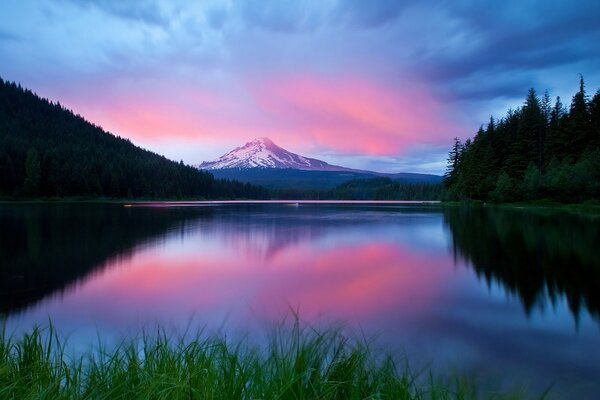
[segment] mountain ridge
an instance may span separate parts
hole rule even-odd
[[[235,168],[245,169],[250,168],[272,168],[283,169],[288,168],[302,170],[325,171],[353,171],[352,169],[330,164],[321,160],[303,156],[289,151],[277,145],[267,137],[259,137],[240,146],[226,153],[214,161],[206,161],[198,165],[198,169],[209,170],[213,170]]]
[[[441,182],[442,177],[434,175],[411,173],[387,174],[378,174],[365,172],[345,171],[325,171],[303,170],[288,168],[225,168],[208,171],[219,179],[233,179],[246,183],[262,186],[269,189],[285,189],[289,188],[310,190],[317,189],[332,189],[351,180],[366,180],[376,178],[389,178],[396,182],[408,184],[437,184]]]
[[[302,156],[282,148],[266,137],[261,137],[250,141],[232,150],[215,160],[201,163],[197,168],[212,173],[216,178],[225,179],[233,179],[246,183],[262,186],[269,189],[312,190],[328,190],[353,180],[366,180],[376,178],[389,178],[396,182],[407,184],[436,184],[441,182],[442,177],[437,175],[413,173],[384,173],[348,168],[332,164],[316,159]]]
[[[232,171],[239,170],[247,175],[249,170],[256,169],[256,173],[260,174],[264,177],[269,174],[269,170],[279,170],[286,169],[304,171],[319,171],[342,172],[374,176],[389,177],[393,179],[401,179],[405,178],[429,181],[441,180],[440,175],[402,172],[396,173],[388,173],[350,168],[332,164],[313,158],[303,156],[289,151],[277,145],[267,137],[260,137],[230,151],[213,161],[205,161],[198,165],[198,169],[207,170],[214,174],[217,170],[229,171],[224,175],[231,176]],[[216,173],[216,177],[224,174]],[[268,171],[259,171],[264,169]]]

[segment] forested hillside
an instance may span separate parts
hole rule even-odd
[[[424,201],[433,200],[442,200],[444,193],[444,189],[442,183],[416,182],[405,182],[385,177],[377,177],[375,178],[369,178],[355,179],[342,183],[334,188],[328,189],[294,188],[287,187],[271,189],[272,197],[276,199],[295,199],[300,200],[307,199],[330,200],[420,200]]]
[[[389,178],[381,177],[382,178],[363,179],[353,180],[340,185],[333,190],[332,197],[338,199],[371,200],[439,200],[442,198],[443,188],[441,184],[424,182],[414,183],[408,183],[396,181]]]
[[[153,198],[263,198],[268,195],[264,189],[248,184],[216,179],[209,173],[169,160],[164,157],[136,146],[126,139],[117,137],[90,123],[59,104],[44,99],[14,83],[6,82],[0,78],[0,197],[10,198],[66,197]]]
[[[516,110],[509,110],[505,117],[497,121],[491,118],[486,127],[481,127],[473,139],[469,139],[462,143],[456,138],[449,155],[447,172],[444,180],[450,199],[474,199],[506,202],[548,199],[565,202],[576,202],[591,199],[600,199],[600,89],[591,99],[586,93],[582,76],[579,90],[573,97],[568,110],[558,97],[553,102],[547,92],[540,98],[534,89],[530,89],[523,106]]]

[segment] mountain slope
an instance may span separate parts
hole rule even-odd
[[[164,157],[136,146],[128,140],[115,136],[92,124],[58,104],[54,104],[13,83],[6,82],[0,78],[0,197],[18,198],[83,196],[87,197],[150,198],[163,198],[266,197],[265,190],[238,183],[218,181],[209,173],[169,160]]]
[[[262,137],[253,140],[240,147],[238,147],[220,157],[215,161],[205,162],[199,165],[199,169],[212,170],[231,168],[247,169],[248,168],[276,168],[280,169],[287,168],[302,170],[325,171],[350,171],[351,169],[329,164],[323,161],[302,156],[288,151],[278,146],[268,138]]]
[[[210,171],[217,178],[232,179],[276,189],[284,188],[305,189],[331,189],[350,180],[386,177],[402,183],[440,183],[442,178],[436,175],[409,173],[399,173],[389,174],[348,168],[329,164],[323,161],[302,156],[288,151],[276,145],[269,138],[258,138],[221,156],[216,160],[200,164],[198,168]]]
[[[216,178],[231,179],[235,179],[241,182],[249,183],[262,186],[273,189],[291,188],[300,189],[332,189],[343,183],[353,180],[361,179],[362,180],[380,177],[388,177],[399,183],[425,183],[436,184],[441,182],[442,178],[436,175],[404,173],[398,174],[383,174],[351,171],[325,171],[303,170],[288,168],[227,168],[223,169],[210,170]]]

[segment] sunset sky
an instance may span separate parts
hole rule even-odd
[[[0,2],[0,77],[17,82],[47,98],[60,103],[111,132],[168,157],[194,164],[209,160],[256,137],[267,136],[285,149],[345,166],[389,172],[443,172],[446,155],[453,137],[468,138],[492,115],[502,117],[509,107],[519,107],[529,87],[559,95],[567,105],[578,86],[578,73],[584,74],[589,95],[600,87],[600,1],[393,1],[326,0],[318,1],[210,1],[8,0]]]

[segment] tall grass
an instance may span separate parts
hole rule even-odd
[[[371,349],[367,342],[351,340],[335,328],[316,330],[300,324],[297,319],[293,323],[281,325],[275,329],[266,346],[253,346],[246,340],[231,341],[219,336],[198,335],[193,338],[170,339],[163,330],[152,334],[145,333],[110,350],[100,348],[74,359],[66,355],[64,342],[51,326],[43,329],[34,329],[16,340],[4,333],[0,333],[0,399],[283,399],[469,399],[479,397],[473,385],[462,380],[440,383],[429,374],[425,376],[412,374],[406,365],[399,369],[391,357]],[[485,398],[514,398],[514,396],[490,396]]]

